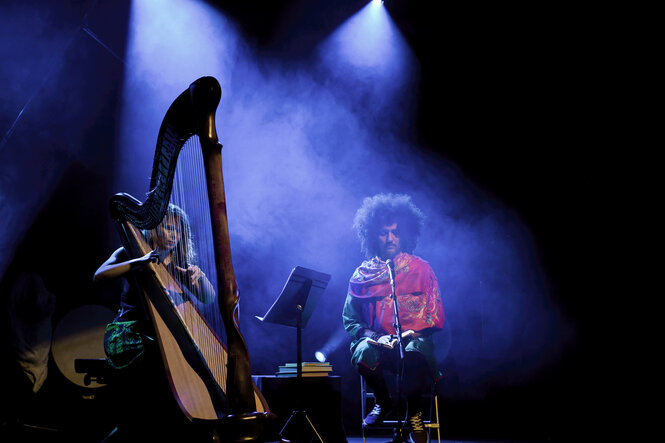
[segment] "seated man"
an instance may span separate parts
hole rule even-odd
[[[376,405],[364,420],[366,425],[380,424],[390,409],[390,399],[383,371],[385,367],[398,373],[400,356],[398,346],[389,347],[396,333],[388,259],[394,264],[394,277],[399,316],[402,332],[413,331],[404,341],[405,348],[403,390],[407,399],[407,410],[411,427],[411,440],[417,442],[426,442],[427,438],[422,419],[423,407],[420,396],[427,391],[435,372],[434,344],[430,336],[442,328],[444,320],[443,308],[437,280],[429,263],[412,254],[425,217],[407,195],[380,194],[366,199],[354,218],[354,225],[361,240],[361,247],[367,258],[355,271],[351,278],[343,313],[344,327],[351,336],[352,362],[366,382],[375,393]]]

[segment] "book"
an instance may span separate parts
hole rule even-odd
[[[320,371],[316,372],[304,372],[300,375],[303,377],[326,377],[328,376],[328,372],[323,371]],[[297,373],[295,372],[289,373],[285,373],[279,372],[275,374],[278,377],[297,377]]]
[[[302,368],[302,372],[328,372],[332,371],[332,366],[324,366],[318,367],[306,366]],[[279,373],[297,373],[297,366],[289,367],[291,366],[279,366]]]
[[[370,338],[366,339],[369,344],[390,349],[393,349],[398,344],[397,336],[393,336],[389,343],[381,343],[376,340]],[[402,333],[402,339],[404,339],[414,335],[415,331],[411,330],[407,330]]]
[[[332,366],[327,362],[301,362],[301,373],[303,377],[326,377],[332,370]],[[298,369],[298,364],[289,362],[277,367],[278,371],[275,375],[279,377],[297,377]]]
[[[301,362],[301,371],[303,375],[307,377],[322,376],[327,376],[332,370],[332,366],[327,362]],[[278,367],[278,371],[275,375],[282,376],[297,376],[298,368],[297,363],[288,362]]]
[[[330,363],[328,362],[301,362],[301,366],[304,367],[330,367]],[[288,362],[283,366],[288,367],[297,367],[297,363],[292,363]]]

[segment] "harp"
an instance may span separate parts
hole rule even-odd
[[[172,392],[183,414],[192,421],[205,420],[225,424],[230,416],[235,420],[244,420],[240,427],[243,434],[260,432],[261,425],[252,426],[270,415],[267,404],[251,379],[250,362],[247,347],[238,326],[238,292],[231,258],[224,184],[222,172],[221,145],[218,141],[215,125],[215,113],[221,97],[221,88],[214,77],[201,77],[177,97],[168,110],[160,127],[147,197],[143,203],[128,194],[116,194],[110,201],[111,214],[118,227],[123,245],[130,256],[140,257],[156,248],[149,234],[175,220],[182,224],[183,220],[173,213],[174,206],[184,211],[187,231],[180,225],[179,248],[181,260],[169,269],[161,263],[149,264],[150,271],[137,275],[138,284],[144,296],[144,305],[152,321]],[[193,263],[193,250],[197,253],[196,267],[206,275],[194,283],[192,273],[186,272]],[[241,435],[239,440],[246,441],[253,435]],[[191,244],[188,253],[184,236]],[[211,289],[201,296],[203,286]]]

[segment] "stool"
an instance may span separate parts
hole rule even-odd
[[[437,442],[441,443],[438,403],[438,394],[437,392],[438,378],[434,378],[433,383],[432,392],[429,396],[430,400],[430,405],[429,418],[423,422],[428,431],[428,441],[431,441],[431,433],[434,428],[437,434]],[[360,378],[361,400],[361,419],[363,420],[362,431],[363,443],[365,443],[365,430],[366,426],[364,422],[364,418],[370,409],[367,406],[367,400],[372,399],[376,402],[375,394],[367,389],[367,385],[362,375]],[[393,428],[398,424],[398,420],[394,419],[386,419],[381,426],[373,426],[373,428]],[[395,373],[395,387],[399,382],[398,375]]]

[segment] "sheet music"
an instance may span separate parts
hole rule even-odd
[[[263,317],[255,316],[261,321],[296,327],[297,325],[297,311],[296,306],[298,302],[299,293],[306,284],[311,280],[311,287],[308,294],[304,294],[305,299],[302,317],[302,327],[304,328],[326,287],[331,277],[330,275],[299,266],[296,266],[291,272],[279,296]]]

